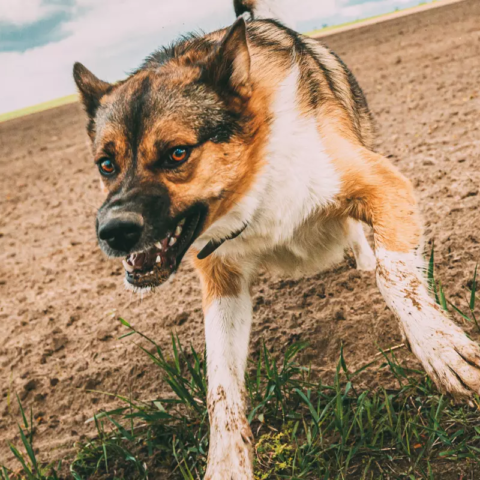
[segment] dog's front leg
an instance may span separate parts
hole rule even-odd
[[[252,306],[250,297],[248,276],[232,265],[227,264],[216,258],[209,258],[196,263],[201,275],[204,300],[208,388],[207,402],[210,422],[210,442],[207,469],[205,479],[212,480],[244,480],[253,479],[252,450],[253,437],[245,412],[245,389],[244,380],[249,344],[252,315]]]
[[[457,399],[470,399],[473,393],[480,394],[480,347],[467,337],[460,327],[455,324],[429,294],[424,275],[424,264],[421,256],[422,234],[418,211],[410,183],[384,158],[374,153],[364,150],[350,161],[362,165],[356,173],[356,179],[345,190],[344,204],[351,215],[373,226],[377,267],[377,282],[386,301],[399,320],[404,334],[412,350],[421,362],[426,371],[442,392],[449,392]]]

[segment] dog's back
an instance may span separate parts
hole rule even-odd
[[[361,135],[362,140],[367,147],[372,148],[374,131],[372,119],[365,96],[355,77],[338,55],[329,49],[320,41],[311,37],[304,36],[292,29],[295,23],[292,18],[288,0],[234,0],[234,8],[237,16],[243,16],[248,20],[268,20],[272,28],[264,30],[269,38],[272,48],[278,48],[280,37],[275,28],[282,30],[282,35],[290,37],[292,48],[289,53],[294,52],[311,58],[315,61],[324,78],[324,82],[312,87],[315,88],[327,84],[331,92],[353,116],[355,127]]]

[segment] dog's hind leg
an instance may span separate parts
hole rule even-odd
[[[363,227],[361,223],[351,218],[349,218],[347,223],[349,244],[354,254],[358,270],[369,271],[374,271],[376,267],[376,259],[373,251],[367,240]]]
[[[387,303],[396,316],[413,352],[421,362],[426,371],[442,392],[449,392],[457,399],[470,399],[473,392],[480,394],[480,347],[468,338],[461,328],[454,323],[430,295],[424,276],[424,265],[419,251],[422,241],[421,225],[411,185],[387,159],[362,147],[352,146],[342,149],[338,156],[338,143],[336,162],[339,170],[343,170],[342,213],[348,212],[353,218],[369,223],[374,230],[375,253],[377,261],[377,283]],[[336,153],[332,147],[332,157]]]

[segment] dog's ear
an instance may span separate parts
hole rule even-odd
[[[74,63],[73,76],[81,97],[83,103],[90,120],[94,118],[97,110],[100,105],[101,98],[110,91],[114,86],[99,79],[85,67],[80,63]]]
[[[248,98],[251,94],[250,74],[251,60],[248,46],[246,24],[244,19],[240,16],[228,31],[214,55],[212,64],[210,67],[210,74],[216,86],[229,89],[241,97]]]

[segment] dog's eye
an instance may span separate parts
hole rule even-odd
[[[185,147],[175,147],[169,152],[167,161],[165,166],[172,168],[178,166],[187,161],[191,153],[191,148]]]
[[[115,165],[110,159],[104,159],[98,163],[98,165],[100,172],[103,176],[110,177],[115,174],[116,170]]]

